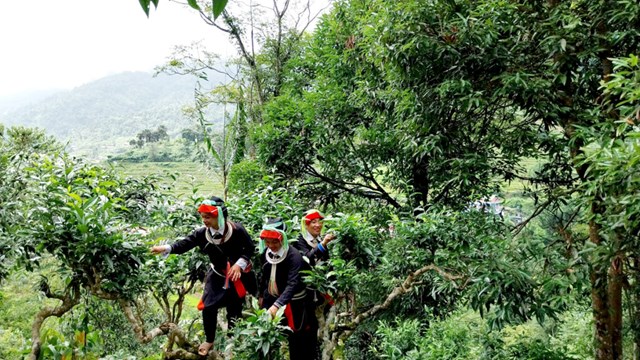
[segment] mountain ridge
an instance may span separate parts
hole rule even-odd
[[[129,141],[144,129],[155,129],[161,125],[166,127],[170,135],[178,134],[181,130],[195,125],[183,115],[183,107],[193,105],[193,95],[196,82],[194,77],[162,75],[154,76],[150,73],[142,72],[123,72],[98,79],[70,90],[56,92],[46,97],[4,113],[0,113],[0,123],[10,126],[15,125],[43,128],[49,134],[68,144],[71,153],[92,158],[103,158],[120,148],[126,148]]]

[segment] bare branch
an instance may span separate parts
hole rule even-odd
[[[296,29],[300,26],[299,25],[304,13],[310,13],[310,0],[307,0],[307,1],[304,7],[303,8],[297,15],[295,23],[295,27]],[[307,26],[308,24],[310,22],[307,22]]]
[[[564,179],[542,178],[534,178],[520,175],[514,172],[502,169],[493,169],[497,172],[502,172],[503,176],[510,177],[529,182],[533,184],[545,184],[566,185],[570,185],[574,183],[577,179]]]
[[[515,226],[513,227],[511,231],[513,236],[515,236],[521,232],[522,230],[528,223],[529,222],[536,217],[541,213],[553,202],[552,199],[548,199],[547,201],[537,207],[533,213],[526,219]]]
[[[334,179],[322,174],[312,166],[307,164],[305,167],[305,171],[310,175],[319,179],[349,193],[366,198],[378,200],[384,200],[396,208],[400,208],[401,206],[398,202],[387,193],[376,188],[371,187],[370,185],[345,181]],[[364,189],[370,190],[368,191],[362,189]]]
[[[200,17],[205,21],[205,23],[211,26],[215,27],[220,30],[226,33],[231,33],[231,31],[233,30],[224,28],[219,25],[209,16],[201,10],[199,13],[200,13]]]
[[[413,290],[417,285],[421,283],[418,279],[419,277],[429,271],[435,271],[447,280],[454,282],[465,279],[465,275],[460,275],[452,274],[431,263],[409,274],[402,284],[393,289],[382,303],[374,306],[368,310],[357,315],[350,323],[340,327],[339,328],[345,332],[339,337],[345,339],[353,332],[356,326],[365,320],[390,307],[393,301],[399,297]]]
[[[165,315],[166,319],[171,319],[171,313],[169,307],[168,301],[164,295],[162,298],[152,291],[152,295],[155,300],[161,308]]]
[[[331,0],[328,5],[320,9],[319,9],[312,17],[310,11],[309,12],[309,17],[308,17],[306,25],[299,31],[299,35],[302,35],[310,25],[319,15],[323,13],[325,9],[327,9],[330,5]]]
[[[357,150],[351,138],[347,138],[347,140],[354,153],[358,155],[358,157],[363,165],[368,175],[360,174],[364,179],[374,184],[374,189],[382,194],[383,198],[388,201],[392,198],[387,192],[378,182],[375,178],[375,176],[372,170],[367,162],[360,154]]]
[[[179,291],[178,298],[174,304],[173,309],[173,315],[171,319],[173,322],[177,322],[181,317],[184,304],[184,300],[186,295],[192,290],[195,285],[195,280],[193,281],[189,281],[186,288],[184,287]]]
[[[413,289],[416,285],[418,277],[429,271],[437,271],[441,276],[450,281],[460,280],[464,278],[464,276],[451,274],[443,270],[434,264],[430,264],[419,269],[408,275],[404,282],[399,286],[393,289],[382,304],[379,304],[364,312],[356,316],[353,323],[358,324],[364,320],[376,314],[382,310],[387,309],[396,298],[407,293]]]

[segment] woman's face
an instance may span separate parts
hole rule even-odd
[[[274,253],[279,251],[282,246],[282,241],[278,239],[267,238],[263,238],[266,247],[270,249]]]
[[[322,219],[316,218],[318,219],[314,219],[309,223],[307,224],[305,223],[306,228],[309,233],[314,237],[316,237],[320,235],[323,226]]]
[[[205,226],[209,228],[213,228],[217,230],[218,230],[218,217],[210,213],[200,213],[201,218]]]

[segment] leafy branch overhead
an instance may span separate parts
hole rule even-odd
[[[196,104],[190,114],[199,130],[183,132],[193,150],[201,142],[206,151],[202,158],[228,178],[228,212],[255,237],[266,215],[286,218],[290,240],[301,231],[300,215],[314,207],[325,213],[324,228],[337,236],[328,247],[332,258],[303,275],[331,306],[322,309],[319,319],[323,358],[373,359],[495,358],[620,360],[640,354],[640,177],[640,63],[640,4],[636,1],[507,1],[500,0],[420,1],[339,1],[310,29],[316,18],[308,2],[293,12],[289,0],[266,11],[258,5],[237,16],[224,9],[226,2],[189,2],[204,22],[228,34],[239,50],[231,65],[220,67],[216,55],[182,47],[161,71],[196,76]],[[38,273],[55,268],[40,281],[40,292],[57,306],[43,308],[32,324],[32,359],[54,346],[40,331],[46,317],[70,318],[75,308],[113,305],[138,342],[147,343],[164,338],[163,357],[188,358],[198,329],[187,324],[187,303],[209,261],[196,252],[190,257],[151,258],[145,248],[150,243],[168,243],[199,225],[194,205],[203,197],[194,189],[191,196],[175,197],[154,178],[131,179],[66,156],[62,147],[36,130],[2,127],[0,159],[0,278],[16,270]],[[243,349],[243,354],[280,358],[281,328],[254,304],[224,350]],[[209,105],[223,102],[226,125],[214,135]],[[217,68],[228,82],[211,92],[200,87]],[[541,337],[512,335],[533,327]],[[140,1],[146,14],[159,1]]]
[[[212,0],[210,8],[214,19],[217,19],[224,10],[229,0]],[[138,0],[148,18],[151,6],[152,5],[157,9],[160,0]],[[192,8],[199,11],[202,10],[197,0],[187,0],[188,5]]]

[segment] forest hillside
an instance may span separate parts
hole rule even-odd
[[[193,126],[172,139],[159,123],[181,121],[165,107],[178,97],[176,90],[142,90],[134,111],[127,105],[137,92],[107,86],[128,81],[105,78],[83,96],[73,93],[75,113],[62,115],[47,111],[29,117],[34,125],[53,124],[49,133],[74,138],[136,138],[125,152],[111,158],[133,167],[117,167],[67,153],[61,143],[42,130],[0,125],[0,358],[117,360],[222,359],[245,360],[638,360],[640,356],[640,3],[635,0],[532,1],[528,0],[337,1],[311,26],[310,4],[275,0],[271,9],[231,3],[187,1],[200,19],[229,35],[238,51],[229,68],[237,70],[221,85],[194,86],[187,115]],[[182,47],[161,70],[194,78],[215,67],[216,54]],[[189,173],[135,173],[139,165],[178,170],[177,160],[189,157],[213,172],[202,177],[211,187],[206,192]],[[83,119],[85,134],[72,133],[84,110],[103,103]],[[149,16],[157,1],[140,1]],[[152,123],[137,124],[142,110]],[[218,113],[224,121],[212,127]],[[55,128],[63,116],[68,125]]]
[[[155,129],[161,125],[166,127],[169,135],[174,136],[185,128],[193,127],[193,122],[184,116],[182,109],[192,104],[196,81],[193,77],[160,75],[154,77],[150,72],[126,72],[102,78],[67,91],[58,91],[45,97],[37,96],[30,102],[26,99],[7,99],[4,106],[7,111],[0,114],[0,122],[9,125],[18,125],[42,128],[62,142],[69,142],[69,150],[75,154],[100,159],[122,147],[127,147],[130,140],[139,132],[146,129]],[[222,80],[222,76],[211,79],[213,84]],[[21,107],[15,108],[15,104],[25,104]]]

